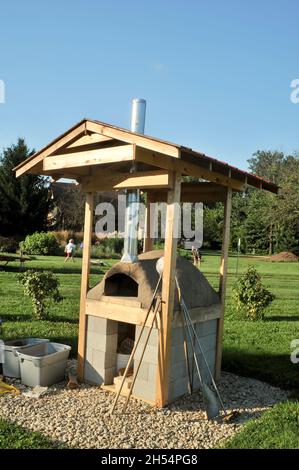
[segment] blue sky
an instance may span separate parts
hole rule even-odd
[[[246,161],[256,149],[277,149],[292,153],[299,148],[299,106],[290,102],[290,82],[299,76],[299,0],[217,0],[208,2],[200,0],[138,0],[77,0],[25,1],[16,0],[9,2],[1,2],[0,19],[0,77],[6,84],[6,102],[0,105],[0,147],[7,146],[16,141],[18,136],[24,136],[31,147],[40,148],[84,117],[92,118],[129,128],[132,97],[146,98],[147,102],[146,133],[158,137],[191,147],[245,169],[247,165]]]

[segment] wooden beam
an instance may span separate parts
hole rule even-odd
[[[161,168],[180,173],[180,174],[192,176],[216,183],[223,186],[231,188],[238,191],[243,191],[245,188],[245,183],[216,172],[207,169],[200,166],[200,158],[198,158],[198,164],[187,162],[179,158],[173,158],[167,155],[163,155],[158,152],[152,151],[138,147],[136,147],[136,154],[135,158],[137,162],[142,162]]]
[[[43,161],[43,170],[47,171],[88,166],[106,164],[116,162],[133,160],[134,153],[134,149],[133,145],[120,145],[122,146],[92,150],[80,153],[71,153],[63,155],[46,157]]]
[[[121,306],[113,302],[101,300],[86,299],[86,315],[96,316],[122,322],[123,322],[125,318],[125,322],[136,325],[143,325],[145,317],[147,313],[147,309],[135,307],[130,306],[122,304]],[[153,312],[151,312],[147,321],[146,325],[150,326],[153,319]],[[159,322],[158,325],[159,329]]]
[[[221,314],[217,324],[217,336],[216,355],[216,359],[215,374],[216,380],[220,380],[222,357],[222,352],[223,330],[224,322],[225,302],[227,281],[228,263],[228,253],[230,241],[230,224],[232,204],[232,189],[228,187],[224,209],[224,221],[223,232],[222,249],[220,269],[219,289],[219,293],[221,302]]]
[[[154,138],[128,132],[124,130],[112,126],[108,126],[103,123],[99,123],[87,121],[86,126],[87,126],[87,130],[93,132],[114,138],[131,144],[135,144],[146,149],[153,149],[158,152],[162,154],[169,155],[176,158],[179,158],[180,152],[179,146],[164,142]]]
[[[182,182],[181,187],[181,202],[201,202],[205,203],[218,202],[224,202],[226,198],[226,188],[220,185],[213,183],[209,183],[205,182],[197,183]],[[166,202],[167,198],[167,191],[163,190],[159,190],[155,191],[150,192],[152,202]]]
[[[179,208],[181,184],[181,175],[178,173],[173,173],[173,189],[168,191],[164,253],[164,263],[162,293],[162,309],[159,349],[157,381],[156,400],[157,407],[163,407],[168,403],[169,399],[170,363],[171,359],[172,331],[172,324],[174,309],[175,281],[177,252],[177,240],[176,236],[178,232],[179,218],[180,213]]]
[[[145,219],[145,228],[143,246],[143,252],[145,252],[153,250],[154,246],[154,238],[153,240],[152,235],[151,230],[152,232],[154,222],[153,217],[153,210],[151,210],[151,205],[152,201],[151,196],[152,192],[147,192],[146,210]]]
[[[83,134],[86,130],[85,123],[83,123],[74,129],[66,135],[61,138],[57,140],[52,144],[47,147],[42,151],[28,158],[25,162],[21,164],[16,167],[16,178],[27,172],[30,173],[30,169],[39,163],[43,161],[43,159],[47,157],[56,151],[60,148],[72,141],[77,137]]]
[[[98,134],[86,134],[88,135],[84,135],[65,147],[65,148],[69,149],[71,148],[75,150],[76,150],[76,147],[80,147],[83,145],[88,145],[110,141],[112,140],[112,138]]]
[[[91,240],[93,228],[94,193],[86,193],[85,214],[84,230],[83,249],[82,268],[81,283],[80,306],[79,326],[78,347],[78,379],[83,382],[84,376],[84,368],[86,345],[86,326],[87,321],[86,314],[86,297],[89,287],[90,256],[91,248]]]
[[[134,174],[128,173],[112,172],[111,169],[109,175],[104,169],[101,176],[97,171],[97,175],[91,175],[81,179],[82,191],[94,191],[92,192],[126,189],[146,189],[153,188],[158,189],[171,187],[172,182],[168,172],[160,171],[138,172]]]

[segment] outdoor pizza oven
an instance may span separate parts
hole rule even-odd
[[[85,381],[98,384],[103,383],[109,387],[113,387],[114,378],[119,374],[119,358],[123,353],[123,344],[128,355],[133,347],[135,338],[139,333],[146,312],[150,305],[153,294],[159,278],[156,268],[157,260],[164,255],[162,250],[156,250],[139,255],[137,263],[118,262],[105,275],[102,280],[88,292],[86,310],[88,318],[87,325],[85,372]],[[187,306],[206,355],[210,367],[214,372],[215,362],[217,319],[220,315],[220,301],[218,295],[201,272],[188,260],[182,257],[177,257],[177,277]],[[170,400],[174,400],[188,391],[188,381],[186,363],[184,352],[184,334],[178,296],[176,291],[174,303],[174,312],[172,322],[172,348],[171,355]],[[158,322],[153,329],[140,368],[132,395],[155,404],[157,380],[157,370],[160,338]],[[134,368],[138,363],[144,343],[141,341],[134,359]],[[199,386],[197,374],[193,369],[193,378],[195,388]],[[203,369],[206,380],[209,381],[207,371]],[[188,354],[192,355],[190,346]],[[198,358],[202,362],[199,351]]]

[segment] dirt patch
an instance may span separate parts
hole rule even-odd
[[[299,261],[299,257],[294,254],[295,253],[289,252],[280,252],[280,253],[270,256],[267,258],[271,261],[278,262],[292,262]]]

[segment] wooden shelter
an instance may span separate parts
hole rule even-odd
[[[219,293],[221,301],[221,314],[218,320],[217,333],[216,378],[219,378],[221,367],[223,324],[230,231],[232,191],[242,191],[249,186],[277,193],[277,185],[186,147],[181,146],[148,136],[134,133],[124,129],[97,121],[85,119],[15,168],[17,178],[27,173],[51,176],[55,180],[62,178],[71,178],[77,180],[86,196],[83,261],[82,270],[78,353],[79,369],[79,378],[83,379],[84,360],[86,351],[87,297],[89,285],[90,252],[93,223],[94,192],[127,189],[141,189],[147,193],[147,202],[167,201],[166,232],[164,251],[164,268],[162,286],[162,311],[160,325],[160,356],[156,405],[163,406],[168,402],[171,343],[171,323],[174,309],[175,273],[177,253],[177,239],[173,236],[178,221],[177,202],[224,202],[224,222],[219,284]],[[148,215],[144,252],[152,250],[153,241],[150,237],[150,219]],[[142,312],[139,308],[137,317],[131,310],[131,322],[139,326],[142,321]],[[183,175],[192,176],[205,181],[198,183],[182,182]]]

